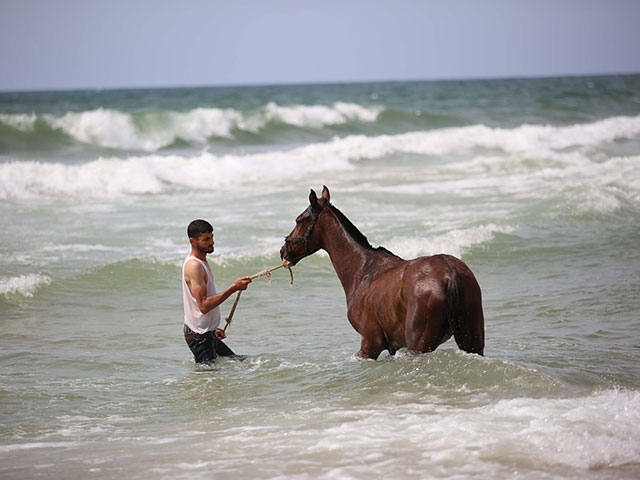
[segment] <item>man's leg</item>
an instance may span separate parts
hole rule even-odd
[[[212,338],[216,336],[211,332],[204,334],[198,334],[190,330],[185,324],[184,329],[185,340],[194,356],[195,363],[212,363],[216,357],[216,352]]]
[[[228,357],[240,360],[244,360],[245,356],[235,354],[225,343],[214,334],[213,337],[213,343],[215,352],[220,356],[224,357]]]
[[[224,356],[232,356],[236,354],[220,339],[214,334],[213,337],[213,347],[217,355]]]

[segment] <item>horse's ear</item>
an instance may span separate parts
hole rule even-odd
[[[309,201],[312,206],[317,204],[318,203],[318,199],[316,194],[314,190],[312,189],[311,189],[309,197]]]
[[[322,195],[322,199],[323,197],[326,201],[326,203],[330,203],[330,194],[329,190],[326,186],[323,186]]]

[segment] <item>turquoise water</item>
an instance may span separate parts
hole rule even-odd
[[[380,478],[637,478],[640,473],[640,249],[640,75],[574,78],[193,89],[0,93],[0,477],[5,478]],[[382,245],[404,258],[446,252],[460,257],[472,268],[483,290],[487,342],[485,358],[463,354],[451,340],[431,355],[383,355],[377,362],[356,359],[360,338],[347,322],[344,295],[327,255],[321,252],[295,266],[293,287],[285,271],[274,272],[271,284],[258,278],[242,296],[227,343],[248,360],[196,368],[181,333],[180,265],[188,250],[185,227],[192,218],[204,217],[214,224],[217,250],[210,258],[218,287],[279,263],[279,247],[307,202],[310,187],[320,191],[324,183],[331,189],[333,203],[359,227],[373,245]]]

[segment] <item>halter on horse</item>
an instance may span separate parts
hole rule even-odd
[[[304,254],[287,261],[295,264],[301,259],[314,253],[317,249],[311,252],[309,248],[309,238],[318,219],[318,215],[314,213],[311,205],[308,205],[307,211],[312,219],[303,236],[299,237],[295,237],[291,235],[285,236],[285,245],[284,245],[286,256],[282,258],[285,259],[291,255],[291,250],[289,247],[289,242],[302,242],[304,249]]]

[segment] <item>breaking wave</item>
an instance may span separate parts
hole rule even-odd
[[[513,227],[490,224],[466,229],[455,229],[442,234],[426,238],[424,236],[416,237],[396,237],[392,238],[388,246],[390,250],[405,258],[410,258],[427,255],[432,255],[445,252],[458,257],[462,257],[470,249],[476,246],[484,244],[493,240],[496,233],[510,233],[514,231]]]
[[[481,125],[393,135],[374,136],[354,135],[292,149],[257,153],[217,155],[205,151],[192,156],[151,154],[126,157],[106,157],[80,164],[69,164],[32,161],[10,161],[0,164],[0,199],[59,196],[107,197],[125,195],[159,194],[175,188],[206,189],[240,189],[270,182],[280,185],[311,175],[333,175],[357,170],[369,162],[396,155],[418,155],[414,167],[428,168],[429,183],[421,185],[407,179],[397,186],[380,187],[414,193],[422,187],[433,191],[455,188],[459,193],[479,188],[521,191],[548,187],[551,182],[562,186],[581,179],[599,188],[586,204],[594,203],[609,211],[619,207],[619,192],[634,203],[640,200],[640,182],[637,175],[640,156],[611,156],[605,147],[615,141],[637,141],[640,134],[640,116],[634,117],[615,117],[587,124],[562,127],[527,125],[512,129],[491,128]]]
[[[0,295],[20,295],[26,297],[33,297],[36,291],[42,286],[51,284],[51,278],[45,275],[38,273],[34,274],[31,274],[15,276],[4,276],[0,277]]]
[[[351,103],[337,102],[332,105],[281,105],[271,102],[258,110],[246,112],[234,109],[198,108],[184,112],[163,111],[134,113],[102,108],[79,112],[68,112],[62,115],[42,114],[0,114],[0,127],[4,126],[4,132],[0,128],[0,145],[3,135],[13,135],[17,132],[31,136],[49,136],[54,133],[81,143],[106,148],[153,152],[169,146],[179,141],[197,145],[205,145],[209,139],[230,139],[240,132],[258,134],[269,126],[283,126],[314,129],[351,123],[367,123],[376,121],[383,108],[375,106],[367,107]]]

